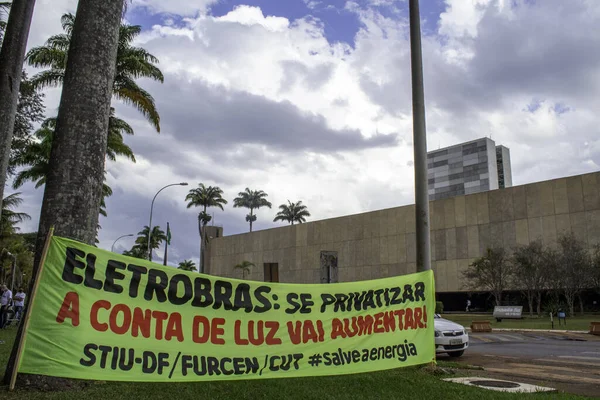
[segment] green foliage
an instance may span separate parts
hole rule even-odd
[[[558,236],[558,251],[556,254],[556,268],[550,269],[553,274],[553,278],[555,282],[555,287],[559,288],[566,301],[570,315],[574,316],[574,306],[576,298],[579,297],[579,302],[581,306],[581,312],[583,315],[583,303],[580,296],[583,291],[590,287],[590,278],[592,274],[592,262],[583,242],[576,238],[572,232]]]
[[[491,292],[497,306],[502,304],[502,292],[507,289],[511,275],[511,270],[509,261],[503,248],[492,249],[488,248],[484,256],[475,260],[463,273],[466,287],[473,290],[482,290]]]
[[[31,276],[31,272],[33,268],[33,254],[34,246],[27,240],[27,236],[18,234],[19,229],[17,224],[30,219],[29,215],[23,212],[18,211],[17,208],[22,204],[23,200],[18,192],[7,196],[3,199],[0,217],[0,263],[3,273],[0,279],[4,277],[7,284],[12,283],[12,267],[13,257],[9,257],[6,252],[7,251],[17,257],[17,266],[15,278],[15,284],[20,285],[27,282]]]
[[[125,250],[122,254],[126,256],[127,256],[140,259],[147,259],[148,254],[146,249],[147,247],[147,243],[145,246],[135,245],[129,250]]]
[[[138,236],[135,241],[136,244],[128,251],[123,252],[123,254],[132,257],[144,259],[148,259],[148,245],[149,227],[145,225],[142,231],[138,232]],[[154,250],[159,248],[162,242],[168,240],[165,232],[160,229],[160,226],[153,226],[150,241],[150,248]],[[152,261],[152,252],[150,252],[149,261]]]
[[[223,205],[227,204],[227,201],[222,197],[223,193],[223,190],[217,186],[206,186],[202,183],[198,183],[198,188],[191,189],[185,199],[188,203],[186,208],[197,207],[203,207],[204,211],[209,207],[216,207],[224,210]]]
[[[0,232],[1,238],[15,234],[19,229],[16,225],[31,218],[28,214],[16,211],[17,207],[22,204],[23,200],[20,196],[21,192],[17,192],[5,197],[2,202],[2,208],[0,216]]]
[[[177,269],[181,269],[182,270],[195,272],[197,269],[194,262],[191,260],[184,260],[184,261],[179,263],[179,265]]]
[[[152,96],[134,81],[139,78],[146,78],[160,82],[164,82],[164,77],[157,65],[159,60],[143,48],[131,46],[131,44],[141,32],[141,26],[123,24],[120,28],[116,64],[116,73],[113,88],[113,96],[118,99],[138,109],[151,124],[160,132],[160,118]],[[63,83],[69,47],[75,20],[75,16],[70,13],[63,15],[61,20],[64,33],[51,36],[43,46],[34,47],[27,53],[26,58],[29,65],[38,68],[48,68],[34,76],[33,81],[34,86],[38,88],[59,86]]]
[[[201,227],[206,225],[212,218],[207,212],[207,208],[212,207],[216,207],[222,210],[227,202],[223,197],[223,190],[217,186],[206,186],[202,183],[199,183],[198,188],[191,189],[184,200],[188,201],[187,208],[196,207],[201,207],[204,209],[198,214],[199,230],[201,236]]]
[[[246,261],[242,261],[242,262],[234,266],[235,271],[236,270],[241,270],[242,272],[242,279],[246,279],[245,278],[246,273],[250,275],[251,269],[256,266],[252,262]]]
[[[7,256],[6,252],[1,251],[5,249],[12,254],[16,256],[17,260],[17,267],[15,270],[15,287],[22,286],[26,286],[31,278],[33,267],[34,254],[33,251],[23,236],[18,234],[14,234],[9,236],[0,238],[0,265],[5,272],[3,275],[6,279],[4,283],[10,286],[12,282],[12,269],[13,257]]]
[[[273,222],[280,221],[284,221],[288,222],[293,226],[295,222],[302,223],[306,222],[306,217],[309,217],[310,215],[306,206],[302,204],[302,200],[295,203],[288,200],[288,204],[283,204],[279,206],[280,211],[277,214],[273,221]]]
[[[591,274],[591,280],[593,287],[596,291],[600,293],[600,244],[596,244],[593,251],[591,259],[591,266],[590,270]]]
[[[44,120],[45,107],[43,103],[43,99],[44,95],[35,88],[28,79],[25,71],[23,71],[20,89],[19,100],[16,113],[9,161],[8,174],[12,176],[15,172],[16,166],[16,160],[23,155],[34,141],[32,136],[34,125]]]
[[[15,176],[13,183],[13,188],[17,189],[29,181],[34,182],[36,189],[45,184],[47,175],[49,170],[49,163],[53,137],[56,124],[56,118],[48,118],[34,134],[33,139],[29,139],[26,147],[21,151],[17,153],[11,161],[13,168],[19,167],[22,168]],[[109,128],[107,152],[107,159],[115,161],[117,156],[123,156],[135,162],[135,158],[132,149],[123,142],[123,134],[133,134],[132,128],[124,121],[114,116],[114,109],[111,108],[111,114],[109,118]],[[112,195],[112,190],[108,185],[104,184],[102,190],[102,195],[101,206],[99,212],[103,216],[107,217],[105,199]]]
[[[260,190],[251,190],[247,187],[244,192],[238,192],[238,197],[235,198],[233,204],[234,208],[242,207],[250,209],[250,214],[246,215],[246,220],[250,225],[250,231],[252,231],[252,224],[256,221],[256,217],[254,214],[254,210],[262,207],[266,207],[271,208],[272,204],[265,198],[269,196],[264,191]]]
[[[438,314],[442,314],[444,310],[444,306],[443,302],[439,301],[436,301],[435,313]]]
[[[521,289],[528,301],[530,315],[533,315],[534,305],[537,301],[537,315],[541,314],[541,302],[543,291],[547,288],[548,280],[548,275],[547,271],[548,263],[548,254],[543,247],[542,243],[538,240],[531,243],[525,246],[518,246],[515,250],[512,257],[512,274],[513,286]]]

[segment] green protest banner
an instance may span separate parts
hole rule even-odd
[[[18,372],[81,379],[127,381],[196,381],[275,378],[345,374],[373,371],[427,363],[434,360],[434,283],[432,271],[377,280],[332,284],[285,284],[229,279],[183,271],[112,253],[68,239],[52,237],[39,280],[39,287],[32,304],[21,356],[18,363]]]

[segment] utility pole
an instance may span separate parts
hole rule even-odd
[[[422,54],[419,6],[419,0],[409,0],[410,41],[411,55],[412,97],[413,125],[414,165],[415,175],[416,250],[417,272],[431,270],[430,237],[429,210],[427,166],[427,154],[425,108],[423,81]]]

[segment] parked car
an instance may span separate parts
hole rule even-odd
[[[434,314],[434,321],[436,354],[445,353],[452,357],[458,357],[462,356],[469,345],[469,337],[465,329],[462,325],[453,322],[443,318],[438,314]]]

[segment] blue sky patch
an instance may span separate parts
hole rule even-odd
[[[346,0],[265,0],[221,0],[211,6],[209,13],[214,16],[222,16],[232,11],[238,6],[243,5],[259,7],[265,16],[273,16],[284,17],[292,21],[310,16],[318,19],[323,26],[325,36],[330,43],[344,42],[354,47],[354,39],[361,26],[359,15],[346,5],[351,4],[361,10],[373,9],[383,16],[394,20],[408,19],[408,3],[400,0],[385,1],[367,0],[359,0],[350,2]],[[133,24],[141,25],[145,29],[150,29],[153,25],[160,24],[164,25],[167,21],[179,26],[183,18],[175,15],[165,14],[150,14],[146,8],[135,8],[127,13],[128,20]],[[420,7],[423,35],[430,35],[436,32],[440,14],[445,10],[444,0],[434,0],[432,1],[421,1]]]

